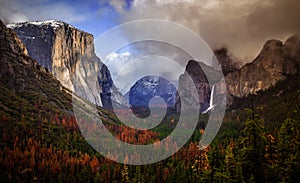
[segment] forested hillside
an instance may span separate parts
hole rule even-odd
[[[26,49],[14,32],[6,28],[1,22],[0,79],[0,182],[146,182],[297,182],[300,178],[300,74],[288,75],[286,80],[280,81],[270,88],[245,98],[235,99],[232,107],[227,110],[221,129],[211,145],[199,149],[198,145],[201,135],[205,133],[205,126],[208,115],[200,115],[198,126],[189,142],[178,152],[164,161],[148,165],[136,166],[116,163],[104,157],[94,150],[90,146],[83,137],[77,125],[72,109],[72,100],[70,92],[65,88],[34,60],[26,54]],[[138,144],[146,144],[166,137],[176,125],[177,116],[166,117],[161,125],[153,130],[134,130],[121,124],[111,111],[98,108],[100,115],[104,120],[106,126],[116,138],[129,143]]]

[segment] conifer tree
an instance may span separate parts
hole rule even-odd
[[[212,182],[228,182],[229,178],[229,175],[227,171],[226,170],[224,162],[224,154],[222,151],[223,149],[220,143],[218,146],[212,149],[210,159],[211,159],[210,163],[211,171],[211,178]]]
[[[136,166],[135,172],[133,180],[133,183],[144,183],[145,181],[143,175],[142,175],[140,166]]]
[[[230,143],[227,147],[225,151],[225,169],[226,173],[229,177],[230,180],[227,182],[241,182],[242,178],[241,171],[239,171],[239,165],[236,161],[236,157],[234,153],[234,150],[235,146],[233,142],[230,142]]]
[[[277,145],[275,140],[277,140],[270,134],[266,136],[267,140],[267,144],[265,148],[265,154],[266,164],[265,177],[267,182],[278,182],[277,175],[277,168],[276,168],[278,160],[277,149],[276,145]]]
[[[208,157],[207,153],[209,149],[209,146],[207,146],[199,149],[199,153],[197,155],[194,163],[191,168],[192,168],[194,180],[196,182],[208,182],[209,180],[209,175],[211,171],[210,168]]]
[[[127,154],[124,160],[124,164],[123,169],[121,172],[121,176],[122,182],[127,183],[131,182],[130,181],[129,178],[129,174],[127,165],[126,164],[128,161],[128,157]]]
[[[239,139],[239,150],[238,155],[239,155],[238,159],[242,169],[242,173],[245,180],[248,181],[254,178],[254,182],[264,182],[264,176],[265,156],[264,158],[265,153],[266,139],[264,133],[264,127],[261,122],[261,120],[257,114],[253,114],[251,119],[247,119],[244,125],[244,129],[242,130],[241,135]],[[248,110],[253,113],[255,111]]]
[[[130,182],[129,177],[128,167],[127,167],[125,163],[123,169],[121,172],[121,176],[122,180],[121,181],[125,183],[129,183]]]
[[[292,182],[298,180],[299,180],[300,175],[299,177],[300,172],[299,171],[300,167],[299,148],[299,135],[296,123],[296,121],[288,117],[282,125],[279,132],[278,137],[278,172],[280,181],[285,182]]]

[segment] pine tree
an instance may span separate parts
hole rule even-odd
[[[85,183],[93,182],[93,178],[92,180],[93,176],[92,171],[90,167],[91,166],[86,166],[82,169],[81,169],[80,173],[77,175],[79,179],[80,182],[87,182]]]
[[[212,182],[228,182],[229,178],[229,175],[227,171],[226,170],[224,160],[224,154],[222,151],[223,149],[220,143],[218,146],[212,149],[210,159],[211,159],[210,163],[211,171],[211,178]]]
[[[209,175],[211,172],[208,157],[207,153],[209,149],[209,146],[204,147],[200,148],[199,152],[196,157],[195,161],[191,168],[192,168],[194,180],[194,182],[208,182],[209,180]]]
[[[121,172],[122,182],[127,183],[131,182],[129,180],[129,178],[128,168],[125,163],[123,169]]]
[[[227,182],[241,182],[242,180],[241,170],[240,172],[239,170],[240,165],[236,162],[236,158],[234,153],[234,149],[235,147],[233,142],[230,142],[230,143],[227,147],[225,151],[225,161],[226,173],[229,177],[229,181]]]
[[[297,128],[296,121],[288,117],[282,125],[279,132],[278,137],[278,169],[279,177],[280,181],[285,182],[293,182],[299,180],[299,176],[300,172],[299,171],[300,167],[299,148],[299,133]]]
[[[264,133],[264,127],[261,122],[258,115],[254,115],[254,111],[249,111],[253,113],[252,119],[247,119],[244,125],[244,129],[242,130],[241,135],[239,139],[239,150],[238,155],[239,155],[238,159],[241,166],[244,179],[248,181],[253,175],[255,182],[264,182],[264,173],[265,159],[264,154],[265,156],[265,151],[266,139]]]
[[[127,183],[131,182],[130,181],[129,178],[129,174],[127,165],[126,164],[128,161],[128,157],[127,154],[124,160],[124,164],[123,169],[121,172],[121,178],[122,182]]]
[[[265,148],[266,169],[265,172],[266,182],[278,182],[277,175],[277,170],[276,168],[278,160],[277,149],[276,145],[277,145],[274,137],[271,134],[267,135],[267,144]]]
[[[140,166],[136,166],[134,177],[132,182],[135,183],[144,183],[145,181],[143,175],[142,175]]]
[[[101,181],[101,176],[99,171],[95,174],[94,179],[94,183],[100,183]]]

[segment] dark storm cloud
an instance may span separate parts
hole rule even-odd
[[[298,0],[155,0],[151,1],[147,0],[135,0],[132,5],[129,11],[120,11],[124,22],[137,19],[150,18],[164,19],[174,21],[186,26],[200,35],[214,49],[224,46],[228,47],[232,54],[246,62],[251,61],[258,53],[262,47],[265,41],[272,38],[284,40],[288,37],[294,34],[300,34],[300,1]]]

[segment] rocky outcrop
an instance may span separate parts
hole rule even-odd
[[[17,72],[15,70],[15,65],[26,65],[26,66],[34,68],[42,72],[48,72],[44,68],[39,65],[37,61],[29,57],[26,47],[21,40],[16,34],[14,31],[6,27],[0,19],[0,29],[1,35],[0,37],[1,47],[0,51],[1,55],[1,65],[0,69],[1,73],[1,78],[2,82],[5,78],[13,77],[11,79],[15,78]],[[15,85],[11,84],[10,87],[15,90],[24,90],[24,86],[19,88]],[[29,73],[22,73],[26,76],[31,74]],[[10,82],[6,83],[9,84]]]
[[[50,70],[51,73],[66,87],[85,99],[99,105],[103,105],[105,107],[110,107],[112,90],[117,90],[113,85],[109,70],[107,68],[94,53],[94,40],[93,35],[77,29],[66,23],[59,21],[45,21],[41,22],[29,22],[7,25],[15,31],[27,47],[29,56],[35,59],[44,67]],[[118,92],[114,91],[114,96],[120,98]]]
[[[186,100],[187,101],[183,101],[190,106],[197,106],[196,103],[198,100],[200,104],[200,111],[203,111],[207,109],[209,105],[211,88],[209,81],[212,83],[215,83],[220,79],[219,74],[221,74],[211,67],[208,66],[201,62],[193,61],[195,60],[190,60],[187,65],[184,74],[181,75],[179,79],[178,87],[179,89],[179,93],[176,98],[176,109],[179,113],[180,110],[184,111],[189,109],[181,109],[181,104],[182,100]],[[197,93],[193,93],[191,87],[195,86],[195,89],[199,92]],[[189,82],[188,83],[189,77],[192,79],[193,83]],[[184,98],[179,96],[185,96]],[[206,72],[203,71],[204,68]],[[207,79],[209,78],[210,80]]]
[[[298,66],[298,70],[299,72],[300,58],[300,35],[295,35],[287,39],[284,45],[284,54],[288,56],[291,60],[295,61]]]
[[[300,58],[300,45],[299,36],[294,36],[286,40],[284,44],[280,41],[276,40],[270,40],[266,42],[262,50],[253,62],[247,64],[235,71],[228,74],[225,78],[229,93],[234,96],[239,97],[243,97],[255,93],[260,90],[264,90],[276,84],[280,80],[284,80],[287,74],[294,74],[299,72]]]
[[[21,55],[28,56],[28,52],[26,47],[19,38],[13,30],[6,28],[6,27],[1,20],[0,22],[1,40],[1,53],[4,55],[2,56],[6,55],[5,52],[10,53],[14,53],[17,55]]]

